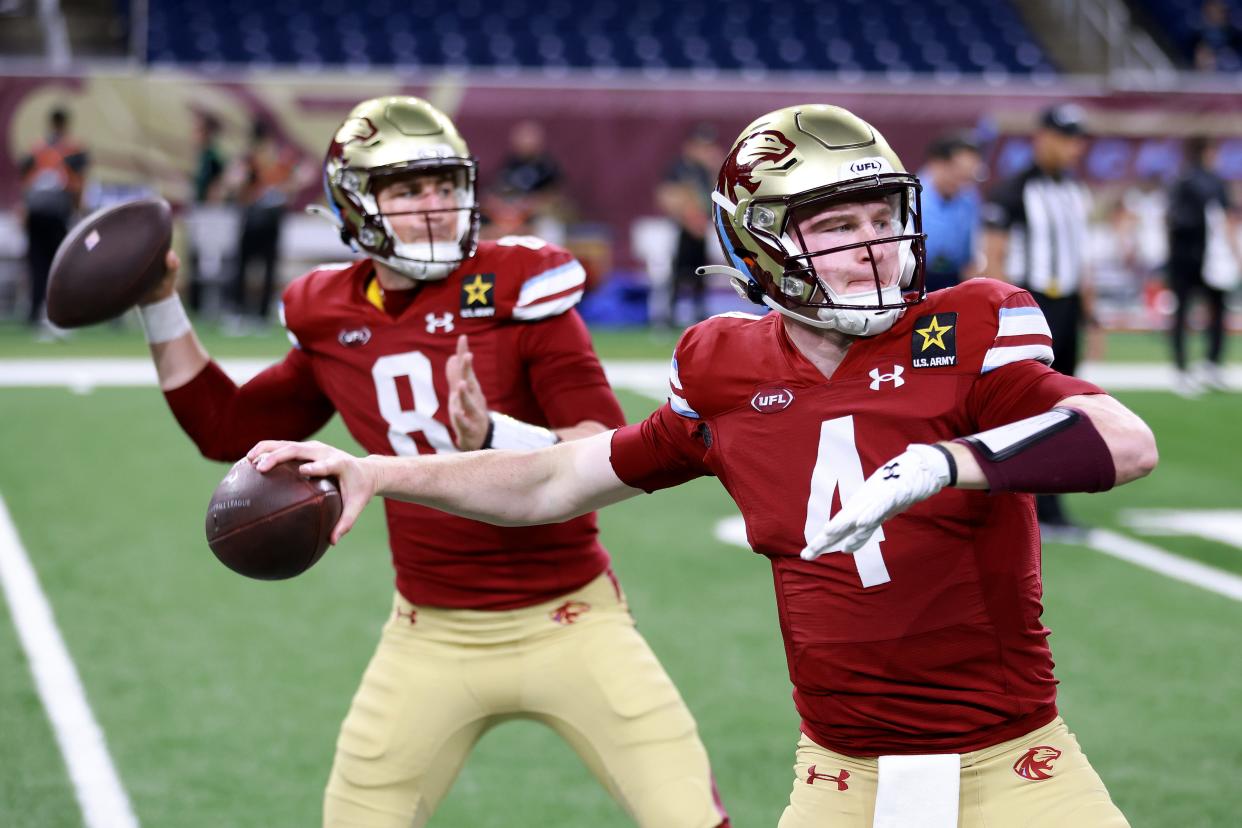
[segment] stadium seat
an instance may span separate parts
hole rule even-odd
[[[779,5],[720,5],[704,0],[669,4],[647,0],[607,0],[578,9],[568,0],[504,0],[488,8],[479,0],[465,0],[447,8],[424,0],[400,4],[385,0],[359,5],[343,0],[280,0],[258,8],[247,0],[231,0],[211,7],[187,0],[168,0],[150,6],[148,57],[154,63],[194,64],[201,63],[384,66],[397,64],[593,70],[822,71],[909,73],[1050,73],[1055,70],[1011,6],[982,0],[854,0],[830,5],[801,0]],[[422,25],[400,25],[415,19]]]

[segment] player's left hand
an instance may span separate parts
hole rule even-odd
[[[449,415],[456,447],[462,451],[471,451],[481,448],[486,438],[490,423],[487,401],[473,369],[473,355],[469,348],[465,334],[458,336],[456,353],[447,360],[446,374],[449,391]]]
[[[804,560],[813,560],[829,552],[853,553],[865,545],[886,520],[913,505],[934,495],[950,482],[951,475],[948,460],[940,450],[924,444],[911,444],[904,452],[883,465],[874,472],[800,553]]]

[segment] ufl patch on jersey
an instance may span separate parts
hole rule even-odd
[[[913,330],[911,344],[911,363],[913,368],[924,368],[953,366],[957,364],[956,342],[957,312],[948,312],[923,316],[916,321]]]
[[[496,275],[492,273],[482,273],[466,277],[462,283],[461,305],[460,316],[466,318],[490,317],[495,315],[495,285]]]

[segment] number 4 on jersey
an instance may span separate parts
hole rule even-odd
[[[812,474],[804,536],[805,543],[810,543],[830,518],[834,492],[839,492],[840,500],[843,504],[861,487],[865,479],[855,440],[853,416],[846,416],[822,422],[816,463]],[[891,581],[880,546],[885,536],[881,527],[865,545],[852,555],[864,588]]]

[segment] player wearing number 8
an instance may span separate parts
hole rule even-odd
[[[469,456],[434,465],[411,458],[354,458],[323,445],[264,443],[251,450],[263,470],[294,457],[311,460],[307,473],[338,475],[344,502],[339,534],[375,493],[483,516],[507,524],[561,519],[629,497],[711,474],[721,481],[740,508],[752,549],[770,560],[796,706],[802,720],[794,784],[779,828],[902,826],[945,828],[1023,825],[1111,828],[1127,824],[1058,713],[1047,630],[1041,622],[1040,542],[1031,492],[1098,491],[1145,476],[1156,464],[1155,442],[1144,422],[1096,386],[1051,370],[1052,340],[1031,295],[1010,285],[982,279],[925,295],[918,183],[870,125],[837,107],[808,105],[771,112],[744,129],[724,164],[714,194],[715,224],[731,266],[708,269],[730,277],[743,295],[775,312],[762,316],[724,313],[685,332],[672,359],[668,402],[640,424],[520,456]]]
[[[179,308],[171,276],[141,307],[162,387],[178,421],[207,457],[233,461],[262,438],[305,439],[337,412],[358,442],[375,455],[448,455],[491,448],[531,448],[598,434],[625,422],[575,308],[586,280],[581,265],[564,250],[527,236],[479,243],[474,161],[449,118],[418,98],[381,98],[359,104],[336,132],[324,163],[330,217],[344,241],[366,255],[359,262],[321,267],[292,283],[284,293],[283,317],[294,345],[284,360],[239,388],[209,359]],[[390,501],[387,514],[396,585],[393,612],[343,725],[325,798],[324,825],[371,828],[422,826],[429,820],[480,735],[506,718],[526,717],[547,723],[565,738],[639,826],[727,826],[694,722],[675,688],[635,629],[591,513],[548,525],[502,528],[406,502]]]

